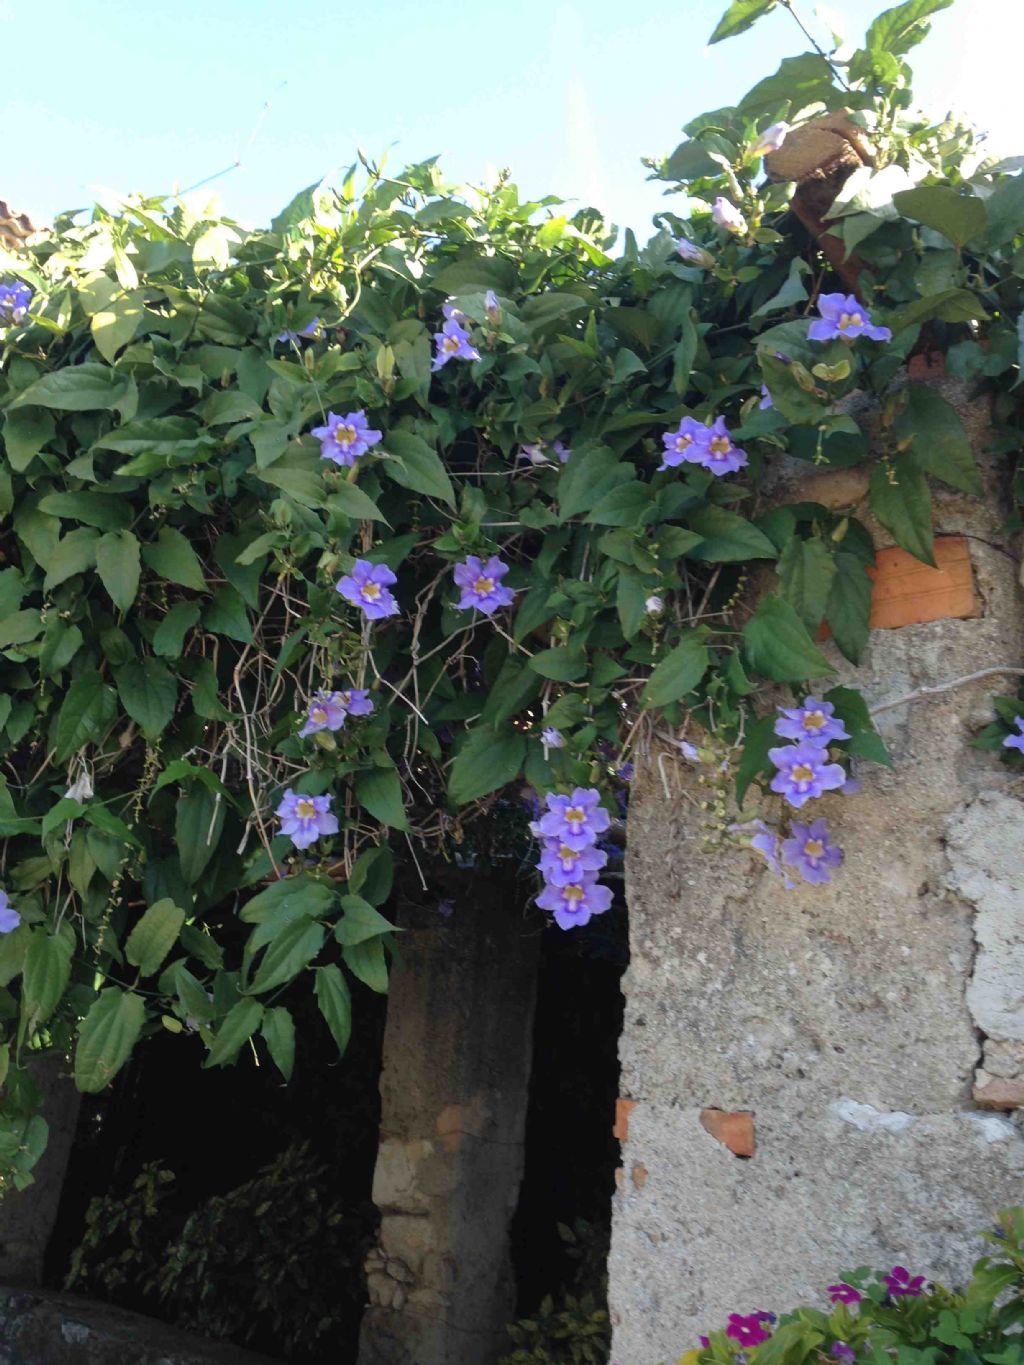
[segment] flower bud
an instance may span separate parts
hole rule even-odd
[[[715,199],[712,209],[712,219],[720,227],[736,235],[743,235],[747,233],[748,226],[744,217],[738,208],[723,196],[719,196]]]

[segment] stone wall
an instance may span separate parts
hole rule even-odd
[[[876,715],[896,768],[863,767],[863,792],[816,802],[846,850],[846,862],[829,887],[786,890],[754,853],[702,851],[705,828],[695,770],[674,757],[650,755],[631,797],[627,874],[632,960],[626,979],[627,1015],[621,1046],[623,1096],[632,1101],[615,1210],[610,1274],[615,1360],[634,1365],[676,1360],[706,1329],[723,1325],[728,1314],[823,1302],[822,1288],[844,1267],[900,1262],[939,1280],[958,1280],[982,1249],[973,1235],[1000,1205],[1022,1200],[1024,1139],[1013,1109],[1024,1081],[1024,807],[1021,786],[993,756],[969,747],[973,732],[992,718],[990,695],[1015,690],[1016,677],[993,677],[928,694],[963,675],[1024,661],[1018,567],[1002,529],[1007,509],[1004,464],[984,457],[986,500],[935,491],[938,530],[966,538],[980,614],[873,632],[864,666],[854,671],[828,646],[840,680],[862,687],[872,705],[894,704]],[[802,466],[783,475],[800,496],[866,512],[867,469],[817,473]],[[946,381],[979,453],[985,444],[986,411]]]

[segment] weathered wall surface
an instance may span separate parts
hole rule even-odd
[[[968,747],[974,729],[991,719],[990,694],[1014,689],[1016,678],[990,678],[885,709],[876,718],[896,763],[893,771],[864,765],[862,793],[817,802],[847,854],[830,887],[786,890],[755,854],[701,851],[705,831],[694,770],[671,758],[642,771],[631,801],[627,868],[632,961],[625,983],[627,1019],[621,1046],[623,1094],[634,1100],[615,1211],[610,1274],[615,1360],[631,1365],[673,1361],[728,1314],[823,1302],[822,1290],[842,1267],[899,1262],[939,1279],[957,1280],[982,1250],[970,1231],[985,1226],[998,1205],[1021,1200],[1024,1141],[1016,1116],[980,1107],[1020,1101],[1024,1067],[1024,807],[1021,789],[993,757]],[[854,672],[833,653],[841,681],[857,682],[874,706],[991,666],[1021,665],[1024,640],[1015,560],[1003,536],[1004,470],[986,459],[987,501],[937,493],[936,527],[968,538],[981,616],[873,631],[867,660]],[[798,484],[805,496],[864,512],[867,470],[806,475]],[[755,1156],[742,1160],[703,1128],[704,1108],[754,1112]],[[979,452],[985,442],[985,412],[946,382]]]
[[[528,932],[513,888],[481,887],[476,901],[445,922],[434,909],[402,925],[413,930],[401,944],[403,960],[392,973],[384,1050],[381,1137],[372,1195],[382,1215],[379,1244],[367,1262],[370,1301],[361,1332],[359,1365],[491,1365],[510,1348],[505,1328],[514,1315],[514,1291],[509,1254],[509,1227],[521,1183],[539,938]]]

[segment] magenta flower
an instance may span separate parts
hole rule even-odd
[[[1017,728],[1020,733],[1016,735],[1008,735],[1003,741],[1003,747],[1014,748],[1024,753],[1024,717],[1020,716],[1016,716],[1013,723]]]
[[[550,794],[546,797],[547,810],[538,823],[541,834],[545,837],[563,842],[571,849],[580,850],[595,843],[598,835],[607,830],[610,824],[609,813],[600,805],[600,794],[595,788],[585,789],[576,787],[570,796]]]
[[[847,1363],[848,1364],[856,1360],[856,1351],[844,1342],[834,1342],[830,1348],[830,1354],[836,1359]]]
[[[311,429],[311,434],[321,442],[321,458],[332,461],[340,466],[352,466],[357,458],[364,454],[382,439],[382,431],[370,429],[365,412],[361,410],[341,416],[330,411],[327,415],[326,425]]]
[[[0,325],[16,324],[22,322],[27,315],[34,293],[27,284],[19,281],[10,283],[0,284]]]
[[[854,1287],[844,1282],[840,1282],[826,1287],[832,1303],[842,1303],[848,1305],[855,1305],[862,1301],[863,1295]]]
[[[605,866],[608,860],[607,854],[593,845],[580,849],[573,849],[558,840],[548,840],[542,849],[540,861],[535,865],[546,881],[560,888],[581,881],[585,875],[597,872]]]
[[[0,889],[0,935],[6,935],[16,929],[21,923],[21,914],[11,906],[6,892]]]
[[[749,153],[753,156],[762,155],[771,151],[778,150],[783,144],[790,129],[789,125],[784,120],[772,124],[759,135],[751,145]]]
[[[739,209],[723,196],[718,196],[713,203],[711,219],[720,227],[733,234],[745,234],[747,230],[747,223]]]
[[[455,585],[462,590],[462,595],[455,608],[460,610],[477,609],[488,615],[500,608],[512,604],[515,591],[500,584],[500,580],[509,572],[509,567],[494,555],[484,565],[478,556],[469,555],[463,564],[457,565],[454,570]]]
[[[718,416],[708,431],[697,462],[716,476],[722,476],[736,471],[748,465],[748,458],[745,452],[734,445],[723,418]]]
[[[821,746],[827,746],[831,740],[843,740],[851,738],[841,720],[834,718],[834,705],[808,695],[799,708],[779,708],[779,715],[774,727],[774,733],[785,738],[812,743]]]
[[[370,714],[374,711],[374,703],[367,690],[352,688],[332,694],[339,699],[338,704],[343,707],[347,714],[358,717]]]
[[[480,353],[472,346],[470,334],[453,315],[444,324],[441,331],[433,334],[437,347],[432,366],[432,372],[436,372],[453,359],[471,361],[480,360]]]
[[[311,701],[306,721],[298,733],[301,738],[322,731],[338,731],[345,725],[346,709],[342,702],[340,693],[317,690]]]
[[[894,1298],[899,1297],[921,1297],[924,1291],[925,1279],[922,1275],[912,1277],[907,1269],[901,1266],[894,1266],[891,1271],[882,1277],[889,1295]]]
[[[665,450],[659,470],[676,467],[685,462],[702,464],[710,434],[709,429],[702,423],[691,417],[683,417],[677,430],[663,434],[662,438]]]
[[[673,246],[681,258],[688,263],[706,268],[714,266],[714,258],[709,252],[683,236],[673,240]]]
[[[281,822],[281,833],[289,837],[297,849],[306,849],[321,837],[337,833],[339,828],[337,817],[330,813],[331,795],[312,796],[298,795],[289,787],[275,813]]]
[[[855,296],[838,293],[821,294],[817,304],[821,317],[810,324],[807,338],[818,341],[828,341],[836,338],[850,342],[862,334],[872,340],[889,341],[892,337],[891,329],[871,324],[869,312],[858,301]]]
[[[782,860],[788,866],[797,870],[804,881],[813,884],[830,883],[829,868],[840,866],[843,860],[842,850],[830,842],[827,821],[821,817],[808,826],[795,822],[791,825],[791,837],[782,843]]]
[[[399,612],[399,605],[388,588],[397,582],[396,575],[384,564],[375,565],[365,559],[357,559],[350,574],[340,578],[335,590],[348,601],[360,608],[369,620],[381,619]]]
[[[487,289],[485,296],[485,310],[487,318],[492,324],[496,324],[500,320],[501,312],[501,307],[498,297],[493,289]]]
[[[819,746],[806,742],[769,749],[768,756],[778,770],[770,784],[771,790],[784,796],[791,806],[798,809],[809,799],[820,797],[824,791],[840,788],[846,782],[846,774],[841,765],[828,763],[826,750]]]
[[[770,1333],[764,1325],[772,1320],[772,1315],[758,1313],[745,1316],[735,1313],[730,1315],[726,1329],[726,1335],[735,1340],[744,1348],[754,1347],[769,1339]]]
[[[589,873],[580,880],[561,887],[548,883],[536,899],[538,907],[552,912],[559,927],[565,930],[585,926],[592,916],[606,912],[611,907],[612,891],[597,881],[596,873]]]

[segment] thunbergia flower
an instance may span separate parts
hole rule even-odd
[[[600,805],[600,794],[595,788],[585,789],[576,787],[570,796],[550,794],[546,797],[547,810],[538,823],[543,837],[560,840],[573,849],[582,849],[596,842],[597,836],[609,828],[610,822],[609,813]]]
[[[834,1342],[830,1348],[830,1354],[838,1360],[849,1363],[855,1361],[857,1352],[846,1343],[842,1342]]]
[[[446,321],[454,321],[462,326],[470,323],[467,317],[450,298],[442,306],[442,313]]]
[[[840,866],[843,860],[842,850],[830,842],[827,821],[822,817],[807,825],[796,822],[791,825],[791,837],[782,843],[782,858],[784,863],[798,871],[803,880],[812,884],[822,884],[830,882],[829,868]]]
[[[718,417],[708,431],[697,462],[716,476],[722,476],[734,472],[748,465],[748,458],[745,451],[735,446],[727,429],[724,418]]]
[[[542,738],[543,742],[547,747],[557,749],[563,748],[565,744],[565,738],[558,729],[554,727],[547,727],[542,730]]]
[[[698,748],[690,742],[685,740],[678,741],[679,747],[684,758],[693,763],[701,763],[701,758]]]
[[[338,731],[345,725],[346,709],[342,701],[340,693],[318,690],[311,700],[306,721],[298,733],[301,738],[322,731]]]
[[[810,324],[807,338],[818,341],[827,341],[835,339],[850,341],[862,335],[876,341],[890,341],[893,335],[889,328],[872,324],[868,310],[851,294],[831,293],[820,295],[817,305],[821,316]]]
[[[497,295],[493,289],[487,289],[485,296],[485,310],[488,320],[493,323],[497,323],[500,319],[501,313],[501,307]]]
[[[688,263],[708,268],[714,265],[714,258],[709,252],[683,236],[673,240],[673,246],[681,258]]]
[[[289,787],[275,813],[281,822],[281,833],[288,836],[298,850],[308,848],[321,837],[337,833],[339,828],[337,816],[330,813],[331,795],[310,796],[298,795]]]
[[[336,591],[348,601],[360,608],[369,620],[381,619],[399,613],[398,603],[389,589],[397,580],[396,575],[384,564],[374,564],[367,560],[357,559],[350,574],[343,576],[336,585]]]
[[[1014,748],[1024,753],[1024,717],[1020,716],[1016,716],[1013,723],[1018,728],[1019,734],[1015,735],[1008,735],[1003,741],[1003,747]]]
[[[374,710],[374,703],[367,689],[350,688],[352,689],[342,690],[332,695],[338,698],[338,704],[343,707],[347,714],[358,717],[371,714]]]
[[[835,718],[833,704],[809,696],[804,699],[802,706],[795,708],[779,707],[779,714],[774,727],[774,733],[785,738],[827,746],[830,741],[851,738],[841,720]]]
[[[925,1279],[924,1275],[911,1276],[908,1270],[901,1266],[896,1266],[882,1277],[890,1297],[921,1297],[924,1291]]]
[[[31,288],[23,282],[17,281],[10,283],[0,283],[0,325],[21,323],[27,315],[33,295]]]
[[[455,607],[460,610],[477,609],[488,615],[502,607],[510,605],[514,599],[514,591],[499,582],[509,572],[509,566],[494,555],[484,564],[478,556],[469,555],[464,563],[456,566],[454,572],[455,585],[462,590],[462,595]]]
[[[0,935],[9,934],[21,924],[21,914],[9,904],[7,892],[0,890]]]
[[[437,346],[431,372],[436,372],[453,359],[475,361],[480,359],[480,352],[472,345],[470,333],[452,316],[444,324],[443,329],[433,335]]]
[[[593,845],[580,849],[571,849],[565,844],[557,840],[548,840],[542,848],[540,861],[535,865],[547,881],[559,887],[580,881],[585,874],[595,873],[604,867],[608,860],[607,853]]]
[[[568,461],[572,454],[572,450],[568,447],[560,440],[556,440],[551,447],[559,462],[564,464]]]
[[[340,466],[352,466],[356,460],[382,439],[382,431],[370,429],[365,411],[361,410],[341,416],[331,411],[327,415],[326,424],[312,429],[311,434],[321,442],[321,458],[332,461]]]
[[[536,900],[538,907],[552,912],[556,922],[562,930],[585,926],[592,916],[606,912],[611,907],[612,895],[610,888],[598,882],[596,875],[592,873],[583,875],[581,880],[560,887],[548,882]]]
[[[632,781],[635,775],[635,765],[628,761],[619,765],[615,770],[615,775],[621,780],[628,783]]]
[[[750,154],[756,156],[781,148],[790,130],[789,124],[783,120],[772,124],[759,135],[750,146]]]
[[[523,460],[535,466],[540,465],[546,465],[551,463],[546,453],[546,448],[542,441],[521,445],[517,459]]]
[[[769,1339],[770,1333],[766,1330],[765,1322],[770,1320],[770,1316],[758,1313],[745,1316],[733,1313],[729,1315],[726,1331],[727,1336],[737,1341],[741,1347],[754,1347]]]
[[[644,607],[647,614],[654,615],[660,614],[664,609],[664,600],[658,595],[654,594],[645,599]]]
[[[771,394],[766,385],[762,383],[760,400],[757,407],[761,410],[772,409],[775,405]]]
[[[296,330],[285,330],[276,336],[276,341],[280,344],[290,343],[303,339],[313,339],[318,335],[321,325],[321,319],[316,317],[302,329]]]
[[[662,438],[665,450],[659,470],[676,467],[685,462],[692,463],[703,463],[703,458],[710,435],[709,429],[702,423],[691,417],[683,417],[677,430],[663,434]]]
[[[712,207],[712,219],[720,227],[731,233],[739,235],[747,232],[748,226],[744,216],[734,204],[723,196],[718,196],[715,200]]]
[[[778,770],[770,784],[772,791],[782,794],[792,807],[799,809],[809,800],[820,797],[825,791],[838,789],[846,782],[846,774],[841,765],[828,763],[827,750],[818,745],[806,742],[774,748],[768,751],[768,757]]]
[[[862,1301],[863,1295],[855,1287],[844,1282],[840,1282],[826,1287],[832,1303],[841,1303],[854,1306]]]

